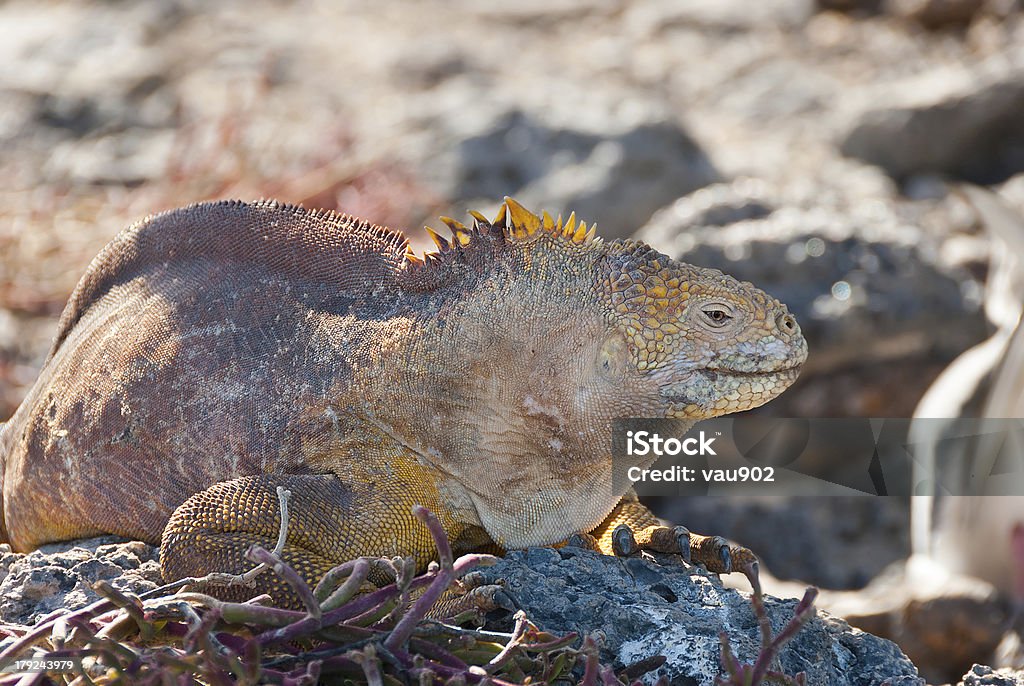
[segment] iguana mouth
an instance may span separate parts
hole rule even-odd
[[[703,405],[721,396],[723,387],[761,382],[765,389],[757,392],[775,397],[796,380],[800,370],[799,365],[777,369],[761,371],[742,371],[727,369],[703,369],[693,370],[682,380],[663,386],[660,391],[661,399],[674,404],[687,404]]]
[[[743,378],[747,377],[752,378],[764,377],[776,375],[783,375],[791,372],[796,373],[800,371],[801,366],[791,366],[767,370],[747,371],[720,368],[716,369],[703,369],[698,372],[704,375],[711,381],[716,381],[720,375],[730,377],[734,377]]]

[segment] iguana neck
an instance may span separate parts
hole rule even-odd
[[[529,271],[503,265],[475,280],[474,287],[418,294],[417,317],[398,322],[373,345],[393,361],[372,371],[373,398],[367,398],[375,422],[447,477],[451,488],[462,492],[491,536],[509,548],[550,543],[599,522],[612,508],[619,494],[611,493],[609,417],[592,416],[585,379],[607,333],[607,325],[593,302],[591,285],[566,273],[558,274],[536,261]]]

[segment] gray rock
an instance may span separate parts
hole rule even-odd
[[[817,6],[826,9],[864,14],[872,14],[880,12],[917,24],[931,30],[965,28],[981,14],[989,13],[1001,16],[1009,12],[1008,3],[1002,0],[817,0]]]
[[[1006,669],[994,670],[990,667],[976,664],[964,676],[959,686],[1024,686],[1024,670],[1012,670]]]
[[[839,144],[842,153],[880,166],[898,180],[917,173],[938,172],[983,184],[1001,181],[1024,169],[1024,68],[1018,67],[1011,69],[996,68],[994,75],[979,67],[967,80],[960,69],[945,67],[909,80],[898,89],[892,89],[890,101],[862,113]],[[950,89],[936,89],[936,84],[962,83],[960,87]]]
[[[650,34],[682,27],[697,27],[712,31],[734,31],[744,29],[762,30],[768,27],[797,27],[803,24],[812,13],[815,4],[809,0],[766,0],[762,2],[752,3],[741,0],[720,0],[710,3],[699,0],[656,0],[652,2],[628,4],[625,20],[632,28]]]
[[[700,146],[679,125],[655,112],[639,117],[627,117],[622,121],[588,122],[588,117],[556,116],[546,112],[522,109],[518,105],[478,118],[451,120],[437,126],[471,126],[472,131],[453,131],[433,142],[440,147],[427,156],[431,167],[425,175],[442,195],[466,206],[486,204],[511,194],[529,207],[568,214],[571,210],[588,222],[600,219],[600,233],[607,238],[627,237],[670,201],[720,178]]]
[[[35,171],[48,182],[135,184],[164,176],[174,129],[182,124],[179,98],[171,82],[170,57],[150,48],[154,39],[173,29],[182,16],[175,3],[153,3],[133,8],[96,7],[91,9],[68,7],[56,8],[47,23],[26,22],[24,34],[9,45],[11,59],[33,65],[31,69],[8,69],[0,77],[0,140],[6,153],[34,151],[45,152],[45,162]],[[65,26],[66,32],[50,32],[53,26]]]
[[[823,10],[828,10],[861,14],[871,14],[877,12],[880,8],[882,0],[816,0],[817,7]]]
[[[659,654],[669,659],[654,675],[662,674],[680,686],[710,685],[719,673],[719,632],[725,630],[739,660],[753,663],[759,652],[759,631],[749,600],[738,592],[723,587],[718,577],[695,568],[684,567],[678,559],[667,556],[659,562],[639,558],[619,559],[569,547],[558,550],[538,549],[514,552],[482,574],[491,582],[503,578],[506,588],[536,624],[552,632],[600,633],[604,636],[603,657],[622,667]],[[778,667],[790,675],[804,670],[809,684],[877,686],[890,679],[890,684],[924,686],[913,665],[893,643],[850,628],[844,621],[818,613],[781,652]],[[790,619],[798,600],[767,597],[766,604],[774,632],[778,632]]]
[[[0,545],[0,621],[30,625],[57,608],[78,609],[96,600],[100,597],[91,588],[98,580],[109,580],[116,589],[139,593],[153,589],[162,584],[157,549],[139,541],[127,541],[111,535],[90,539],[46,545],[28,554],[11,553],[8,544]]]
[[[1024,171],[1009,179],[1000,187],[999,192],[1003,200],[1012,207],[1016,209],[1024,217]]]
[[[739,659],[753,662],[759,651],[758,627],[747,597],[722,586],[719,578],[698,568],[685,568],[677,557],[665,556],[658,561],[637,558],[619,559],[575,548],[537,548],[512,553],[494,567],[481,570],[488,582],[499,579],[535,623],[552,632],[602,633],[604,658],[624,667],[656,654],[669,657],[661,670],[673,684],[710,684],[719,669],[718,631],[726,630]],[[25,555],[11,553],[6,546],[0,546],[0,569],[7,564],[8,572],[0,582],[0,621],[29,625],[59,607],[75,609],[98,599],[89,585],[107,578],[115,587],[141,594],[161,584],[156,549],[138,541],[124,542],[109,536],[52,545]],[[923,686],[913,666],[892,643],[849,628],[843,621],[819,613],[782,652],[777,667],[789,673],[806,671],[809,683],[866,686],[892,679],[891,684]],[[768,598],[766,604],[775,633],[781,630],[791,616],[797,600]],[[491,624],[509,621],[499,617]]]
[[[970,23],[984,8],[986,4],[985,0],[885,0],[885,11],[893,15],[916,22],[929,29],[937,29],[951,27],[961,27]]]
[[[1012,603],[990,584],[969,576],[949,573],[948,569],[921,556],[893,563],[866,587],[856,592],[823,591],[819,599],[819,607],[846,620],[852,625],[870,633],[896,642],[930,683],[955,683],[970,666],[979,660],[989,664],[1000,664],[1002,657],[997,649],[1014,637]]]

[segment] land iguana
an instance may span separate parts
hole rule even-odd
[[[216,571],[239,573],[252,567],[243,554],[253,542],[272,549],[280,527],[276,486],[292,491],[284,559],[309,580],[356,556],[412,556],[423,569],[436,552],[428,532],[410,511],[416,503],[432,510],[458,552],[554,545],[579,532],[606,554],[629,548],[676,552],[724,573],[750,551],[665,525],[611,478],[611,422],[618,417],[669,417],[691,422],[759,406],[793,383],[808,352],[796,320],[776,298],[719,272],[680,263],[637,241],[604,242],[582,221],[534,215],[508,198],[493,221],[475,212],[470,228],[446,217],[450,238],[431,232],[440,249],[417,258],[403,234],[350,216],[263,201],[202,203],[151,217],[123,231],[95,258],[69,300],[39,379],[0,435],[3,535],[18,552],[50,542],[109,533],[160,545],[162,574],[169,580]],[[288,593],[265,573],[253,592]]]

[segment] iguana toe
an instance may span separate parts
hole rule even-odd
[[[577,533],[570,536],[565,542],[564,546],[576,547],[588,550],[596,551],[600,551],[600,546],[598,540],[593,536],[587,533]]]
[[[625,524],[619,524],[612,533],[612,550],[615,555],[624,557],[634,555],[640,552],[640,547],[631,528]]]
[[[731,544],[725,539],[719,536],[706,536],[694,535],[691,541],[692,562],[704,565],[710,571],[718,573],[740,572],[744,574],[755,584],[758,576],[758,561],[756,555],[746,547]]]
[[[483,614],[498,610],[514,612],[520,607],[501,583],[483,583],[479,577],[472,575],[467,575],[455,586],[446,591],[431,610],[428,615],[437,619],[449,618],[468,612]]]

